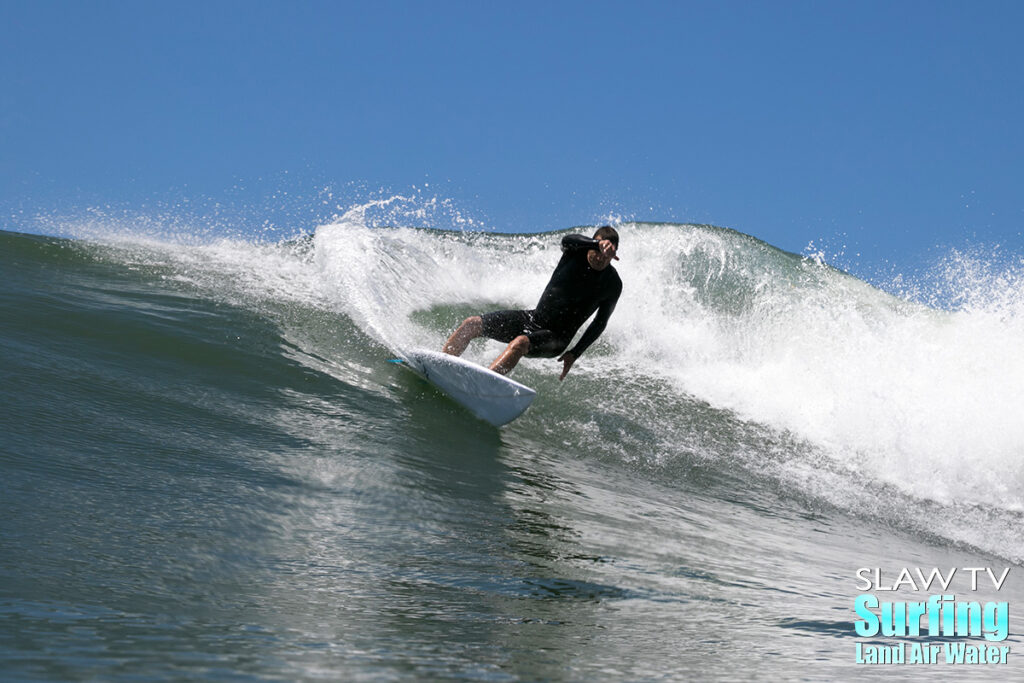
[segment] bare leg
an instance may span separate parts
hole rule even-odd
[[[506,374],[512,370],[523,356],[529,351],[530,345],[529,338],[524,335],[520,335],[510,342],[504,351],[492,364],[490,369],[500,374]]]
[[[443,348],[443,352],[452,355],[461,356],[472,339],[481,336],[482,332],[482,321],[480,316],[472,316],[465,319],[458,329],[449,337]]]

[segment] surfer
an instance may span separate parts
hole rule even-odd
[[[622,283],[611,261],[617,260],[618,232],[610,226],[601,226],[590,239],[580,234],[565,235],[561,241],[562,255],[535,308],[531,310],[503,310],[467,317],[442,347],[445,353],[460,357],[472,339],[483,336],[509,344],[489,368],[495,372],[506,374],[513,369],[522,357],[557,357],[564,364],[559,380],[563,380],[574,363],[604,330],[621,293]],[[565,350],[580,327],[596,310],[597,314],[577,344],[570,350]]]

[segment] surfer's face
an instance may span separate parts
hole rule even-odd
[[[598,250],[591,250],[588,254],[588,259],[590,266],[596,270],[602,270],[610,264],[612,260],[617,259],[616,253],[618,248],[609,240],[604,239],[600,241]]]

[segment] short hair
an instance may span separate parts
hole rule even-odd
[[[610,226],[600,226],[594,234],[593,238],[599,240],[606,239],[612,242],[617,249],[619,242],[619,236],[616,230]]]

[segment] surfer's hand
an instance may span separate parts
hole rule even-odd
[[[617,249],[614,244],[614,243],[606,239],[599,240],[599,248],[601,255],[610,260],[619,260],[616,254]]]
[[[576,360],[576,356],[571,352],[566,352],[557,359],[563,362],[563,369],[559,378],[560,381],[563,380]]]

